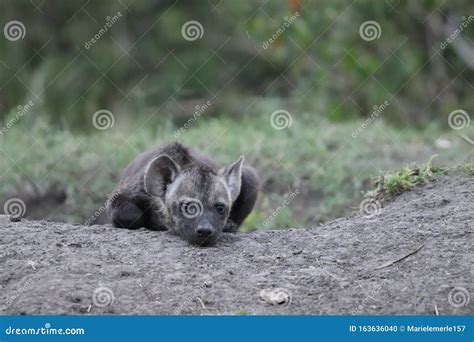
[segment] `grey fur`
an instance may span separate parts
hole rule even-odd
[[[154,230],[171,230],[191,243],[199,245],[213,245],[222,231],[235,232],[253,209],[257,196],[259,185],[257,174],[252,168],[243,165],[243,157],[227,167],[221,169],[209,158],[178,143],[172,143],[142,153],[126,168],[121,178],[109,207],[109,214],[113,223],[116,227],[132,229],[143,227]],[[193,210],[199,211],[197,216]]]

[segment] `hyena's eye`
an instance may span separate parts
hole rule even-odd
[[[215,206],[216,211],[220,214],[223,214],[225,212],[226,206],[225,204],[221,203],[216,203]]]

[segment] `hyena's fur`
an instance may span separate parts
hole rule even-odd
[[[256,173],[251,167],[242,166],[243,158],[226,168],[220,168],[211,159],[178,143],[172,143],[148,151],[138,156],[124,171],[109,207],[109,211],[113,224],[117,227],[133,229],[144,227],[155,230],[172,230],[191,242],[199,244],[213,244],[221,231],[235,232],[253,209],[257,197],[259,182]],[[175,205],[183,198],[196,198],[201,201],[204,209],[201,216],[192,220],[182,217]],[[213,234],[204,240],[196,236],[196,229],[202,225],[209,223]],[[215,203],[222,203],[227,208],[227,212],[217,215],[213,210]]]

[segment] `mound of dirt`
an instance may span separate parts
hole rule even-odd
[[[457,176],[441,178],[428,185],[403,194],[370,218],[360,215],[339,219],[315,228],[228,234],[213,248],[194,247],[167,232],[157,232],[144,230],[130,231],[104,226],[89,227],[43,221],[12,222],[5,216],[0,216],[0,314],[9,314],[323,314],[472,314],[474,306],[470,297],[472,293],[472,237],[474,217],[474,179]]]

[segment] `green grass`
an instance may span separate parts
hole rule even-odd
[[[462,174],[470,176],[474,176],[474,163],[465,163],[463,164],[462,164],[457,167],[457,170],[461,172]]]
[[[251,315],[252,315],[252,311],[248,310],[241,310],[237,312],[236,315],[244,316]]]
[[[433,162],[434,156],[432,156],[425,165],[419,166],[415,164],[408,166],[406,166],[399,171],[394,173],[387,173],[374,179],[374,185],[376,185],[376,189],[367,193],[367,197],[371,197],[377,199],[388,200],[406,191],[410,190],[416,186],[429,183],[437,176],[446,173],[447,169],[445,168],[434,166]]]
[[[433,125],[421,131],[411,127],[397,128],[387,124],[380,117],[354,139],[351,135],[364,121],[328,122],[321,113],[292,112],[293,122],[290,128],[276,131],[270,124],[269,115],[281,106],[280,102],[260,100],[249,114],[237,119],[201,116],[178,140],[207,154],[223,165],[230,163],[244,153],[247,163],[257,169],[263,182],[263,188],[255,210],[242,227],[244,231],[313,226],[352,212],[363,198],[363,193],[370,189],[372,176],[383,174],[385,170],[397,170],[411,162],[422,163],[437,153],[437,165],[455,165],[472,163],[473,157],[472,147],[456,136],[454,132],[443,130]],[[90,134],[77,134],[60,130],[30,115],[23,118],[1,137],[0,179],[0,193],[3,199],[23,189],[41,191],[53,184],[62,184],[66,189],[71,210],[54,212],[55,219],[82,222],[103,205],[106,195],[112,191],[123,168],[138,154],[151,147],[174,140],[173,134],[178,126],[160,116],[151,116],[147,122],[117,119],[113,127],[103,131],[92,130]],[[416,172],[411,167],[386,177],[384,186],[388,194],[392,195],[425,181],[435,171],[430,163]],[[439,138],[451,141],[449,149],[437,148],[434,143]],[[299,194],[285,206],[285,196],[299,189]],[[279,206],[284,208],[267,224],[263,224]]]

